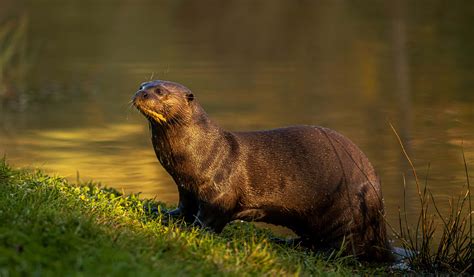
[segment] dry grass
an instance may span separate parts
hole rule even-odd
[[[448,214],[442,214],[438,208],[437,201],[433,196],[426,182],[422,186],[418,177],[417,172],[399,136],[394,127],[390,124],[391,127],[396,136],[404,154],[411,168],[413,176],[415,180],[420,206],[420,210],[417,222],[415,226],[410,226],[405,212],[406,210],[406,182],[404,177],[404,198],[403,211],[399,209],[399,217],[398,228],[389,225],[403,248],[407,249],[408,255],[407,260],[410,266],[417,271],[425,271],[437,273],[441,272],[456,273],[474,273],[474,269],[472,265],[472,245],[473,240],[472,231],[472,210],[469,171],[463,150],[462,153],[466,178],[466,188],[464,193],[460,196],[456,198],[451,198],[449,202],[450,208]],[[436,235],[438,228],[442,228],[439,239]]]

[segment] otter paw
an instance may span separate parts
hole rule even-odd
[[[159,210],[158,206],[154,205],[150,203],[147,203],[143,204],[143,210],[146,215],[155,217],[159,215]]]

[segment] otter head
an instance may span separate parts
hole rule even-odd
[[[176,83],[167,81],[156,80],[153,81],[142,83],[139,89],[135,94],[132,99],[133,104],[149,121],[164,125],[184,121],[192,116],[191,102],[195,99],[192,93],[188,88]]]

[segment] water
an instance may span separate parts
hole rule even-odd
[[[33,1],[1,0],[0,5],[0,23],[26,24],[26,32],[19,31],[16,59],[0,66],[5,73],[0,84],[0,154],[6,153],[9,163],[19,166],[38,167],[73,180],[96,180],[126,192],[142,192],[143,196],[171,203],[177,202],[177,190],[171,179],[158,163],[151,148],[150,135],[145,119],[127,103],[141,82],[151,79],[173,80],[188,86],[213,119],[229,130],[257,130],[297,124],[321,125],[337,130],[353,140],[367,154],[381,177],[389,223],[396,224],[399,206],[403,204],[403,175],[407,176],[407,214],[415,221],[418,209],[417,195],[407,162],[390,127],[390,121],[399,132],[422,180],[426,178],[443,211],[447,210],[449,196],[460,194],[466,182],[462,157],[463,148],[472,173],[474,162],[474,5],[471,1],[451,3],[443,1],[385,3],[381,1],[358,3],[351,1],[260,1],[256,2],[234,1],[57,1],[50,0]]]

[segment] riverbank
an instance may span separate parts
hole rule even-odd
[[[367,266],[347,257],[317,255],[304,250],[280,245],[270,242],[270,233],[246,223],[235,223],[227,226],[222,234],[218,235],[199,229],[187,227],[175,222],[164,225],[159,218],[153,218],[142,211],[144,200],[139,199],[138,195],[122,195],[113,189],[103,188],[94,183],[74,185],[59,177],[48,176],[38,171],[12,169],[4,162],[0,161],[0,252],[0,276],[41,274],[45,275],[147,275],[152,274],[169,275],[255,275],[311,275],[328,274],[343,275],[384,273],[386,269]]]

